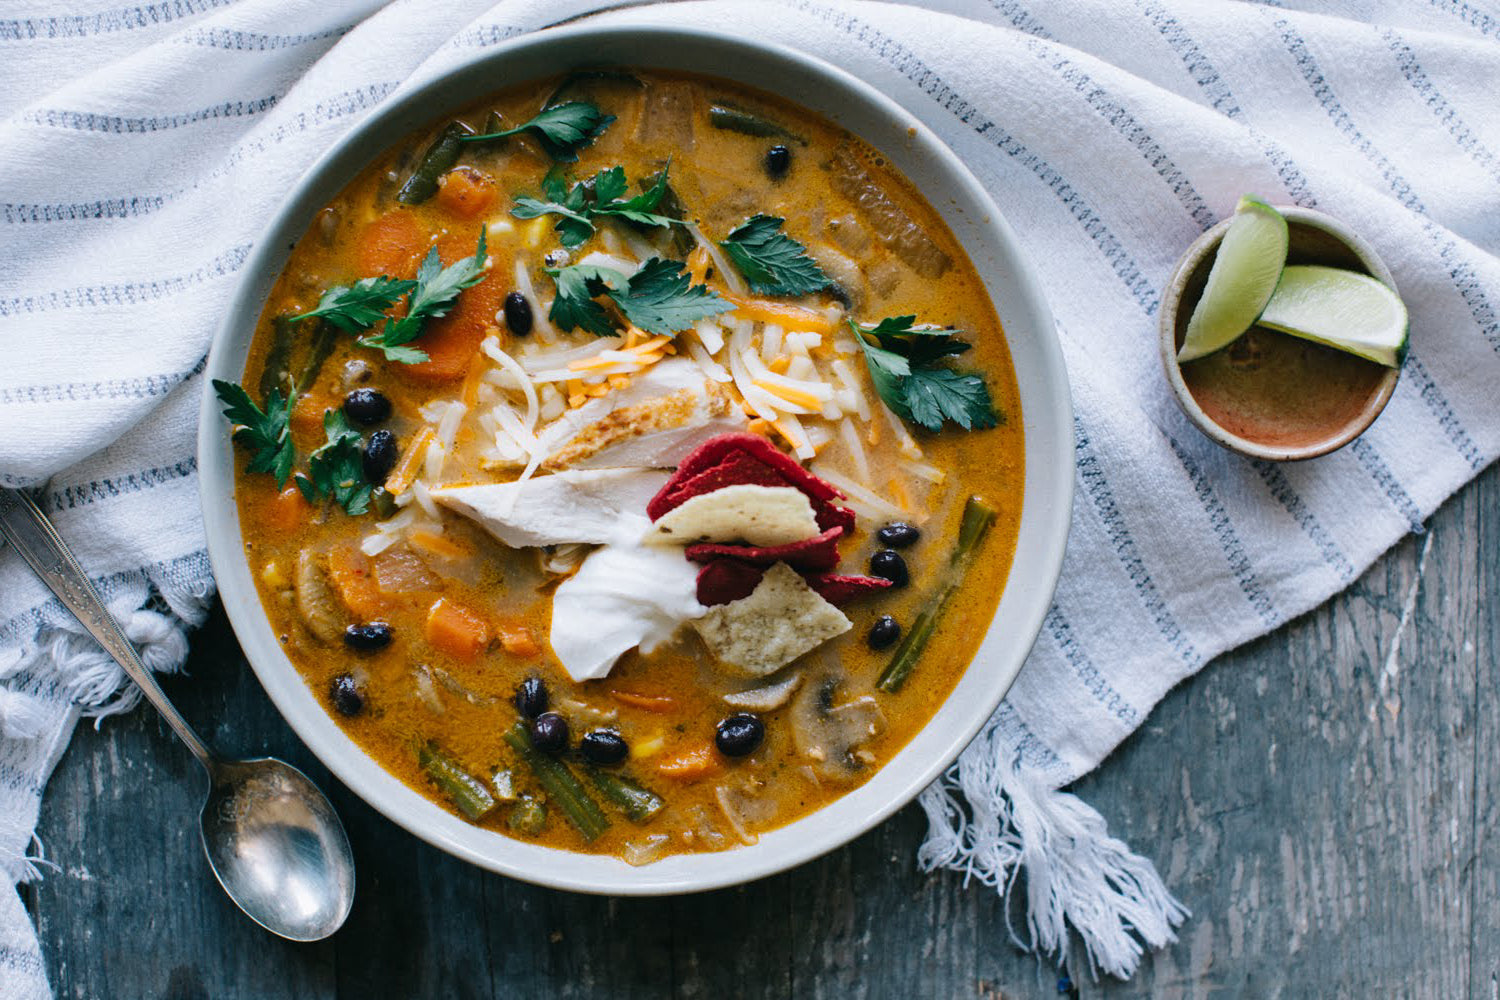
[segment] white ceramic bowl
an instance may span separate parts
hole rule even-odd
[[[208,376],[238,382],[260,311],[293,246],[320,208],[377,155],[404,137],[508,83],[559,74],[575,67],[615,64],[710,74],[771,90],[831,119],[873,144],[922,189],[966,248],[1002,318],[1018,378],[1024,423],[1026,472],[1019,542],[1003,599],[975,660],[930,723],[870,780],[820,811],[761,836],[758,843],[719,853],[674,856],[638,869],[619,860],[533,845],[470,825],[402,784],[345,735],[287,658],[265,616],[243,550],[234,493],[232,444],[212,394],[204,394],[198,454],[209,552],[224,604],[242,646],[267,693],[300,737],[340,780],[393,821],[444,851],[496,872],[557,888],[600,893],[639,895],[691,892],[745,882],[795,866],[852,840],[910,801],[957,757],[995,710],[1020,669],[1049,606],[1062,561],[1070,515],[1074,445],[1068,385],[1050,311],[1015,235],[971,173],[917,118],[850,74],[792,50],[703,31],[668,28],[577,27],[529,35],[477,55],[471,62],[386,104],[327,152],[295,187],[254,249],[209,357]]]

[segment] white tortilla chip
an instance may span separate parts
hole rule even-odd
[[[794,488],[742,484],[727,486],[689,499],[660,518],[646,539],[653,543],[688,545],[700,542],[741,542],[755,546],[772,546],[788,544],[817,536],[820,532],[811,503],[802,492]]]
[[[851,621],[838,609],[815,592],[795,571],[782,562],[770,568],[750,596],[713,608],[692,623],[713,655],[725,665],[752,676],[768,676],[822,643],[851,629]]]

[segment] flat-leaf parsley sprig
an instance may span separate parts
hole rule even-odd
[[[247,471],[254,473],[267,472],[275,476],[279,489],[290,478],[295,461],[295,449],[290,432],[289,415],[293,400],[283,396],[279,390],[272,390],[267,397],[265,410],[257,406],[242,385],[214,379],[211,386],[224,406],[223,414],[234,426],[232,440],[251,450]]]
[[[627,322],[650,334],[669,336],[690,327],[702,319],[737,308],[701,284],[693,285],[682,262],[660,258],[650,258],[630,277],[612,269],[588,265],[578,265],[549,271],[557,284],[557,293],[548,316],[554,324],[567,331],[580,327],[599,336],[613,336],[617,330],[606,308],[594,298],[603,294],[617,306]]]
[[[807,254],[805,246],[782,232],[783,218],[758,213],[732,231],[720,244],[755,293],[778,296],[800,296],[812,294],[829,287],[831,281],[814,259]]]
[[[564,248],[574,249],[586,242],[596,231],[595,220],[601,217],[615,217],[647,226],[662,227],[683,222],[657,211],[669,188],[667,167],[658,173],[654,183],[640,194],[626,198],[629,187],[624,168],[617,166],[599,172],[588,180],[575,183],[570,187],[558,173],[550,171],[541,184],[545,200],[523,195],[515,197],[511,215],[521,219],[531,219],[546,215],[559,216],[554,228]]]
[[[297,473],[296,485],[308,501],[317,502],[329,496],[349,515],[360,515],[368,510],[373,488],[364,476],[361,435],[349,425],[341,408],[330,408],[325,411],[323,420],[326,442],[309,455],[307,474]]]
[[[584,101],[571,101],[547,108],[531,119],[516,127],[479,134],[463,136],[461,140],[466,143],[491,141],[526,133],[535,138],[547,155],[557,162],[575,162],[578,158],[578,150],[596,140],[616,119],[615,115],[606,114],[594,104]]]
[[[870,327],[848,321],[861,348],[874,385],[883,401],[902,418],[932,431],[939,431],[945,421],[953,421],[965,430],[995,427],[997,418],[988,388],[979,374],[959,371],[940,363],[946,358],[968,351],[971,345],[957,338],[954,330],[915,325],[916,316],[889,317]]]

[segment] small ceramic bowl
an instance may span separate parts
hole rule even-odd
[[[1308,341],[1256,327],[1219,352],[1180,367],[1176,357],[1230,219],[1225,219],[1204,233],[1182,256],[1164,293],[1160,313],[1160,354],[1167,379],[1181,408],[1200,430],[1221,446],[1250,457],[1279,461],[1308,459],[1335,451],[1364,432],[1377,418],[1394,391],[1400,372]],[[1364,272],[1395,290],[1394,278],[1371,246],[1339,221],[1318,211],[1292,206],[1276,206],[1289,223],[1288,265],[1317,264]]]

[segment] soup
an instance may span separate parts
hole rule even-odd
[[[393,774],[460,817],[507,836],[643,864],[674,853],[727,849],[812,812],[867,780],[930,720],[970,661],[996,609],[1016,544],[1024,470],[1019,398],[1002,330],[979,277],[939,217],[875,149],[806,110],[724,80],[612,69],[511,88],[400,144],[364,170],[318,216],[293,251],[260,316],[242,387],[215,382],[239,446],[236,494],[245,549],[268,617],[290,658],[350,737]]]

